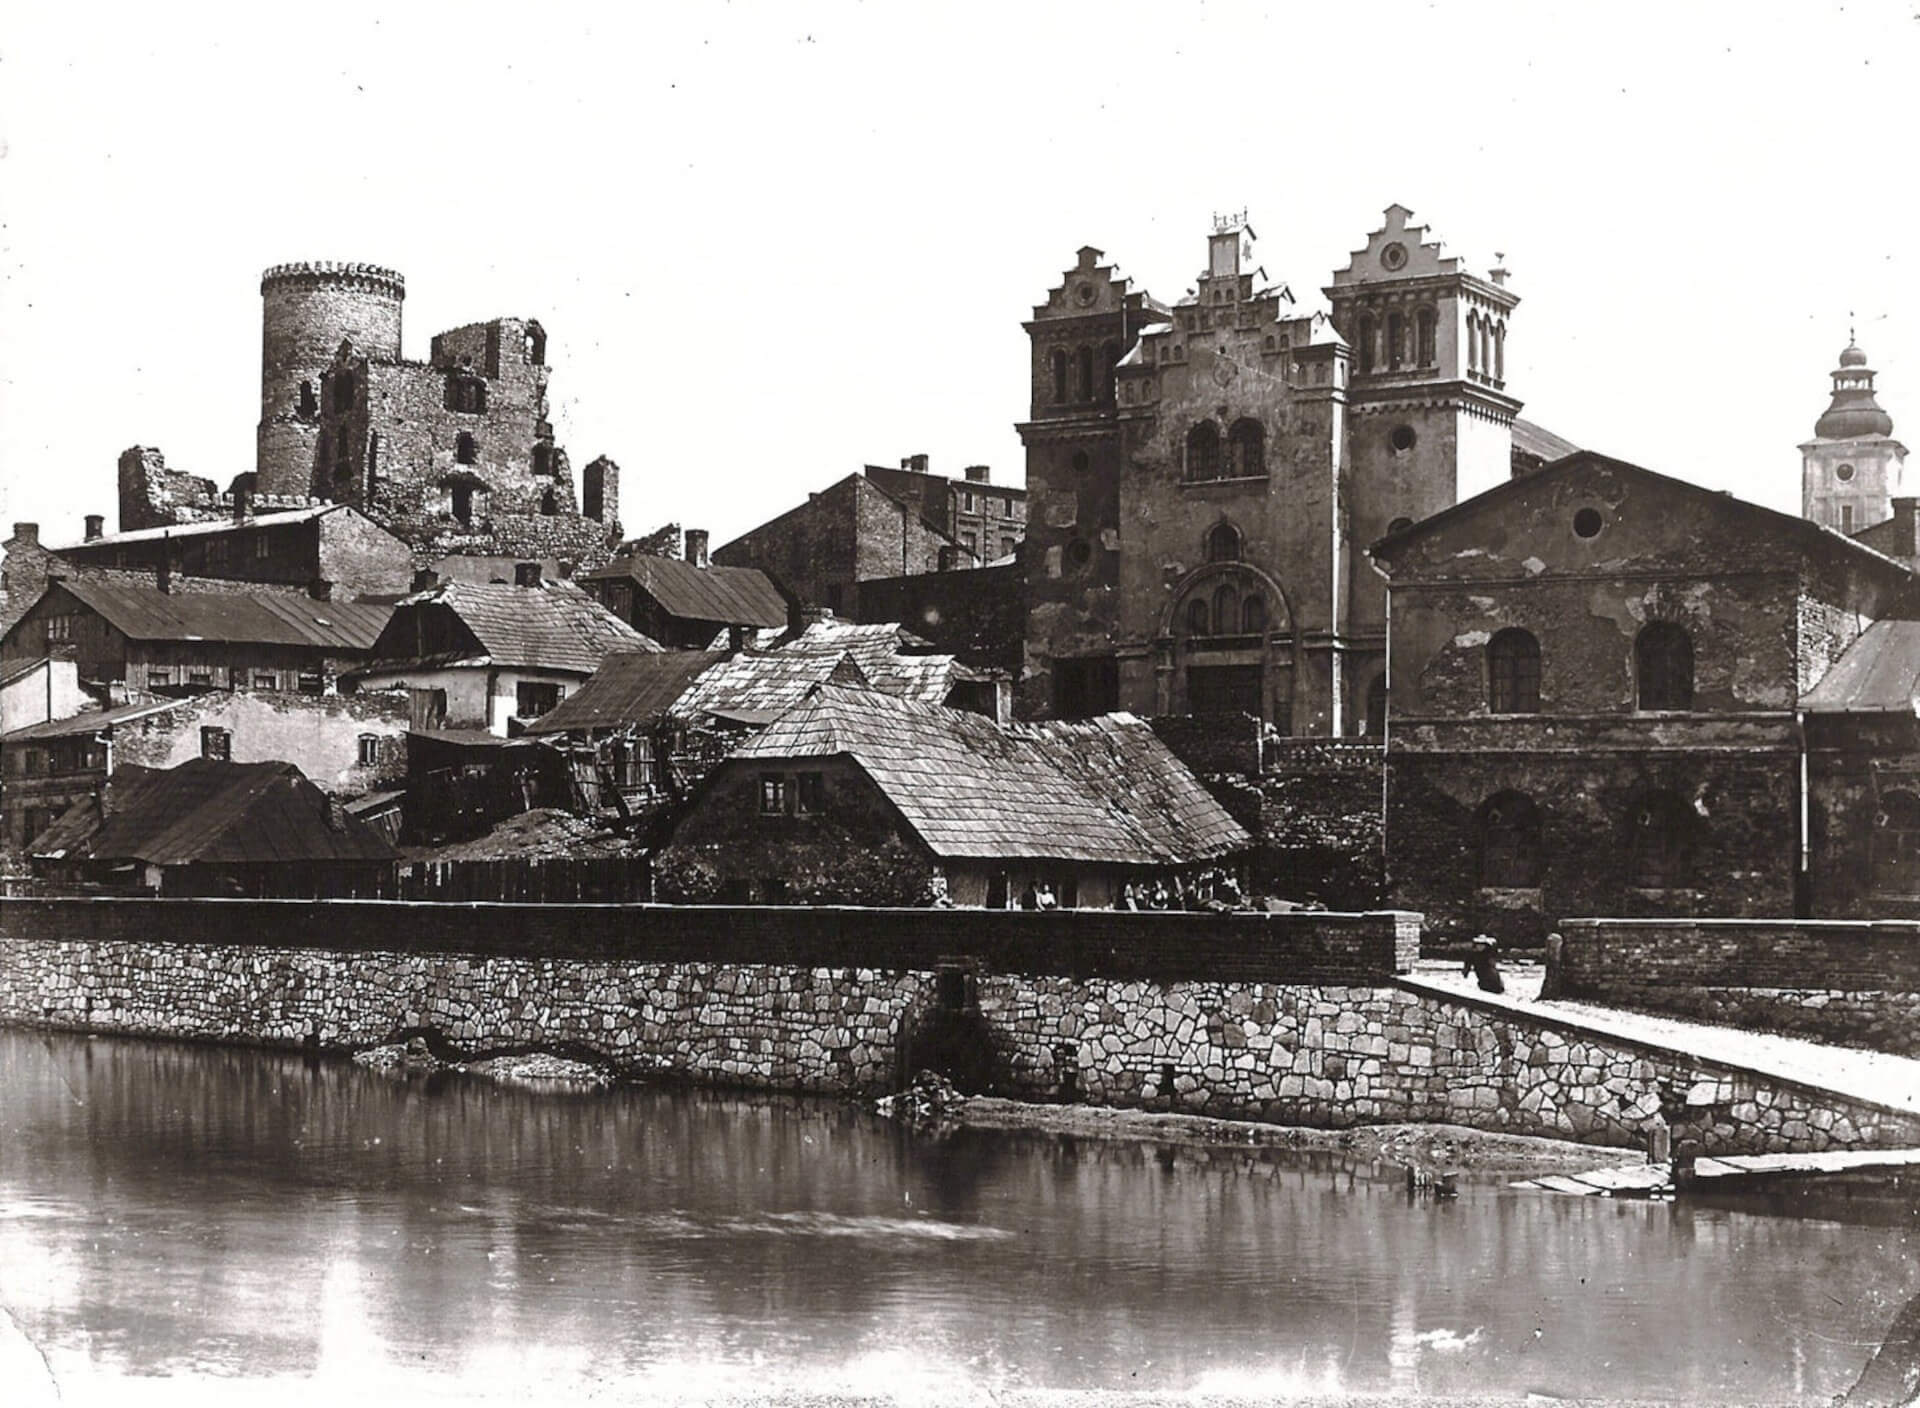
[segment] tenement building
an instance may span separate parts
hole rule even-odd
[[[1118,708],[1149,714],[1244,710],[1294,734],[1361,734],[1384,708],[1385,592],[1360,548],[1511,476],[1518,402],[1505,386],[1507,322],[1518,301],[1501,270],[1472,274],[1396,205],[1324,289],[1331,312],[1308,312],[1284,284],[1264,284],[1245,217],[1217,219],[1196,289],[1171,307],[1154,300],[1087,247],[1025,325],[1031,344],[1031,417],[1018,427],[1026,446],[1029,519],[1022,559],[1027,591],[1022,709],[1031,716],[1080,717]]]
[[[1872,623],[1901,614],[1914,580],[1902,565],[1828,528],[1590,452],[1579,452],[1389,535],[1371,550],[1389,579],[1392,666],[1387,798],[1387,870],[1392,903],[1424,912],[1437,931],[1538,939],[1554,915],[1777,915],[1848,910],[1845,896],[1809,894],[1812,879],[1834,872],[1817,857],[1837,835],[1816,799],[1808,831],[1806,744],[1796,711]],[[1831,707],[1857,710],[1859,690],[1850,688]]]
[[[262,275],[263,323],[261,406],[255,468],[223,496],[213,481],[168,468],[159,452],[144,447],[121,457],[119,490],[121,529],[132,531],[231,515],[238,494],[263,511],[324,502],[353,505],[410,544],[423,562],[452,551],[599,565],[618,538],[618,467],[603,457],[586,466],[577,496],[572,471],[548,415],[548,333],[533,319],[499,318],[437,333],[426,362],[405,358],[402,349],[403,277],[395,271],[362,263],[299,263],[273,266]]]

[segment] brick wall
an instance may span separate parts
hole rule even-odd
[[[1739,1025],[1747,1025],[1920,1056],[1920,921],[1662,920],[1582,919],[1565,922],[1559,984],[1565,996]]]
[[[1412,914],[1053,912],[708,906],[439,905],[390,902],[319,903],[0,899],[0,932],[19,938],[88,942],[164,939],[165,945],[230,944],[243,934],[249,944],[275,948],[309,947],[351,952],[498,954],[657,962],[776,963],[839,967],[932,968],[942,956],[975,956],[1000,971],[1066,974],[1098,972],[1115,978],[1353,982],[1384,980],[1409,968],[1417,955],[1419,918]]]

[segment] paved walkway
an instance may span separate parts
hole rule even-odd
[[[1803,1039],[1575,1002],[1538,1000],[1542,970],[1536,965],[1503,965],[1502,973],[1508,989],[1504,996],[1480,992],[1473,978],[1462,974],[1458,963],[1423,962],[1402,981],[1409,987],[1449,998],[1464,998],[1511,1012],[1522,1018],[1548,1018],[1604,1038],[1622,1038],[1664,1048],[1703,1061],[1785,1080],[1909,1114],[1920,1115],[1920,1060],[1851,1048],[1827,1045]]]

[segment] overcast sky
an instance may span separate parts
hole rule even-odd
[[[38,519],[51,542],[78,538],[82,513],[114,513],[114,460],[128,444],[159,445],[171,465],[226,482],[254,465],[262,267],[296,259],[372,260],[406,274],[406,355],[424,358],[433,331],[497,315],[538,316],[549,331],[554,420],[576,467],[605,452],[624,467],[622,517],[631,532],[669,520],[713,529],[716,545],[855,469],[923,450],[948,473],[979,461],[1019,483],[1028,355],[1020,322],[1088,242],[1165,301],[1179,297],[1202,268],[1211,214],[1246,207],[1265,269],[1307,305],[1396,200],[1480,272],[1503,250],[1521,301],[1508,340],[1509,383],[1530,417],[1585,446],[1797,512],[1799,459],[1853,315],[1898,431],[1920,437],[1920,287],[1909,194],[1920,37],[1916,0],[1848,4],[1121,4],[417,5],[28,5],[1,16],[0,519]]]

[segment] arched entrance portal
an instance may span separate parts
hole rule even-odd
[[[1237,560],[1214,560],[1192,572],[1174,586],[1162,614],[1157,652],[1158,706],[1161,713],[1249,713],[1289,733],[1297,662],[1290,603],[1278,580],[1257,566]]]

